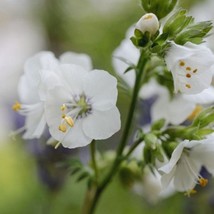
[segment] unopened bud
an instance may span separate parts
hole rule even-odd
[[[148,13],[146,14],[140,18],[141,19],[137,22],[136,27],[136,29],[140,30],[143,33],[148,32],[152,35],[156,34],[157,30],[158,32],[159,27],[159,23],[158,19],[155,14],[151,13]]]

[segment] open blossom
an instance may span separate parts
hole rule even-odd
[[[24,67],[24,73],[20,80],[18,87],[19,98],[21,103],[17,102],[13,105],[13,110],[17,111],[22,115],[26,116],[25,126],[20,130],[25,131],[23,138],[28,139],[36,138],[40,137],[43,132],[45,128],[46,123],[44,113],[44,106],[43,104],[45,95],[44,94],[43,85],[42,85],[45,80],[54,69],[57,65],[57,61],[54,56],[51,52],[42,52],[38,54],[27,60]]]
[[[39,138],[43,132],[46,125],[46,121],[44,111],[44,103],[46,99],[46,91],[51,88],[60,83],[58,70],[59,64],[64,64],[75,63],[81,65],[86,69],[90,70],[92,66],[90,58],[84,54],[78,54],[70,52],[65,53],[60,56],[60,60],[56,59],[53,53],[45,51],[47,52],[41,52],[32,57],[26,61],[24,68],[24,73],[20,80],[18,87],[18,90],[20,102],[21,103],[17,102],[13,105],[13,109],[26,117],[25,125],[18,131],[25,131],[23,137],[26,139]]]
[[[209,48],[208,48],[203,45],[197,45],[187,42],[184,46],[178,45],[174,43],[171,43],[171,46],[166,55],[165,59],[167,67],[172,73],[173,78],[174,82],[174,89],[176,93],[179,91],[185,94],[194,94],[199,93],[211,85],[212,77],[212,73],[211,68],[214,63],[214,56]]]
[[[47,98],[45,107],[46,117],[50,132],[53,138],[57,140],[65,147],[72,148],[81,147],[89,144],[94,139],[105,139],[110,137],[120,129],[120,115],[116,106],[117,94],[117,80],[107,72],[102,70],[93,70],[89,72],[83,67],[75,65],[62,65],[60,68],[60,77],[64,83],[49,90],[48,91]]]
[[[191,192],[194,188],[196,184],[200,184],[202,187],[207,185],[208,180],[204,178],[200,175],[201,166],[203,166],[212,174],[214,174],[214,168],[213,164],[214,158],[213,154],[214,150],[214,142],[213,135],[212,135],[206,139],[198,141],[194,140],[192,141],[186,140],[180,143],[173,152],[170,161],[165,165],[158,169],[163,174],[161,179],[163,187],[167,187],[172,180],[176,190],[181,191]]]
[[[158,31],[159,27],[159,23],[158,19],[156,15],[152,13],[148,13],[146,14],[140,18],[141,19],[137,22],[136,27],[136,29],[140,30],[143,33],[148,32],[152,35],[153,35]]]
[[[156,160],[156,164],[154,168],[153,166],[152,168],[148,166],[144,167],[142,171],[142,175],[141,179],[135,182],[132,188],[135,193],[144,197],[148,202],[153,204],[158,202],[161,199],[166,198],[173,194],[174,193],[174,189],[172,185],[168,186],[167,188],[163,188],[161,182],[161,176],[157,169],[156,168],[160,166],[161,164],[161,166],[168,161],[167,157],[166,157],[163,152],[164,158],[164,162],[160,162]],[[138,160],[142,160],[142,152],[145,145],[146,144],[142,143],[135,149],[131,156],[134,158]]]
[[[170,124],[176,125],[180,124],[186,120],[197,115],[202,109],[204,105],[209,105],[214,103],[214,89],[212,86],[198,94],[194,94],[190,95],[186,94],[177,94],[171,97],[169,91],[165,87],[158,84],[155,80],[151,80],[146,84],[142,87],[140,96],[144,99],[147,99],[151,97],[158,96],[151,108],[151,118],[153,122],[159,119],[165,119],[167,123],[172,123]]]

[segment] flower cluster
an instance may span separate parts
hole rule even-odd
[[[191,42],[187,42],[182,45],[178,44],[170,38],[165,41],[166,47],[162,43],[162,48],[165,48],[164,54],[154,54],[151,59],[151,64],[147,68],[149,74],[147,79],[140,88],[139,97],[145,101],[152,98],[154,100],[150,110],[151,114],[151,124],[151,131],[143,127],[146,137],[142,137],[143,145],[144,156],[142,161],[150,165],[150,167],[145,167],[143,175],[143,182],[146,186],[146,177],[150,175],[152,167],[153,177],[156,177],[156,183],[151,190],[156,188],[156,197],[161,194],[173,184],[175,190],[187,192],[188,195],[195,192],[194,188],[197,183],[203,187],[207,184],[208,180],[200,174],[202,166],[206,168],[213,175],[214,166],[212,166],[213,158],[212,159],[214,145],[213,136],[212,134],[213,130],[209,123],[204,121],[200,123],[205,123],[210,127],[201,135],[197,135],[198,128],[193,125],[188,126],[186,130],[182,128],[184,132],[178,132],[178,135],[167,131],[172,125],[180,127],[184,122],[191,123],[208,106],[211,106],[214,102],[214,89],[212,85],[214,59],[214,55],[210,49],[203,44],[195,44]],[[136,75],[134,66],[140,57],[142,39],[144,42],[146,32],[150,33],[153,37],[150,38],[155,45],[159,38],[155,39],[155,35],[159,28],[159,23],[156,16],[150,13],[145,15],[138,21],[136,25],[128,30],[126,37],[121,43],[119,47],[113,52],[113,65],[119,76],[121,76],[130,88],[134,87]],[[129,40],[129,37],[134,34],[136,39]],[[160,124],[155,128],[155,124],[159,119]],[[150,197],[148,190],[146,198]],[[144,34],[139,34],[138,29]],[[144,194],[147,190],[143,187]],[[213,121],[210,116],[210,122]],[[147,43],[148,47],[151,44]],[[145,48],[145,43],[142,47]],[[161,126],[161,121],[164,121]],[[160,31],[162,30],[160,25]]]
[[[86,54],[78,54],[70,52],[64,54],[60,56],[59,60],[50,52],[41,52],[28,60],[25,65],[24,73],[20,80],[18,88],[21,103],[17,102],[13,105],[13,109],[26,117],[25,125],[20,129],[25,132],[23,136],[26,139],[40,138],[45,129],[47,124],[51,136],[65,147],[72,148],[84,146],[88,144],[94,139],[104,139],[108,138],[120,129],[120,114],[116,106],[117,96],[117,80],[107,72],[102,70],[92,70],[92,65],[91,60]]]
[[[24,131],[24,139],[40,138],[44,132],[48,129],[50,135],[49,144],[55,143],[55,149],[61,144],[65,147],[70,149],[85,146],[91,143],[91,160],[89,164],[90,170],[82,164],[73,169],[72,174],[79,173],[79,179],[88,178],[88,192],[86,196],[95,197],[88,199],[91,214],[101,194],[117,172],[121,179],[122,183],[143,194],[151,202],[157,201],[158,197],[169,195],[175,190],[185,192],[189,195],[196,192],[195,187],[198,184],[203,187],[207,185],[208,179],[202,175],[201,170],[203,166],[210,174],[214,175],[213,155],[214,149],[214,110],[213,106],[214,100],[213,72],[214,64],[214,54],[203,42],[212,27],[210,21],[195,23],[193,17],[187,15],[185,10],[179,9],[164,21],[160,20],[173,10],[176,1],[163,0],[160,4],[159,0],[150,1],[141,0],[144,10],[149,12],[142,16],[137,23],[128,30],[126,37],[113,53],[113,65],[118,75],[122,88],[127,92],[132,92],[131,100],[125,124],[119,141],[117,150],[99,156],[95,144],[95,140],[107,139],[120,130],[121,124],[119,111],[116,105],[118,93],[117,88],[117,79],[111,75],[107,71],[92,69],[91,59],[87,55],[68,52],[62,55],[58,59],[50,52],[42,52],[34,56],[27,61],[24,68],[24,73],[20,80],[18,88],[20,102],[16,102],[12,108],[26,117],[25,125],[18,132]],[[146,121],[147,125],[140,128],[134,133],[132,133],[133,122],[136,114],[143,118],[142,109],[138,113],[137,104],[139,100],[149,105],[150,111]],[[130,145],[127,146],[130,136],[134,136]],[[143,188],[138,187],[143,183]]]

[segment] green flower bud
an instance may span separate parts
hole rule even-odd
[[[150,149],[154,150],[156,149],[156,145],[158,141],[158,140],[157,136],[152,133],[149,133],[145,135],[145,139],[144,139],[146,146],[152,148]]]
[[[175,149],[179,143],[177,142],[168,142],[170,143],[166,142],[164,145],[164,149],[168,157],[171,157],[172,154]]]
[[[128,163],[124,163],[121,167],[119,171],[119,177],[121,181],[124,186],[129,188],[133,186],[132,185],[136,182],[135,181],[140,179],[141,177],[141,171],[136,161],[132,161]]]
[[[164,17],[170,13],[173,9],[175,6],[177,2],[177,0],[145,0],[141,0],[141,4],[144,10],[149,13],[156,13],[157,17],[160,19]]]
[[[154,130],[159,130],[163,128],[165,124],[166,120],[165,122],[165,119],[160,119],[156,121],[152,124],[151,128],[154,132]]]

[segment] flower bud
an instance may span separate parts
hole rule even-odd
[[[153,35],[158,31],[159,27],[159,23],[158,19],[155,14],[152,13],[148,13],[146,14],[140,18],[141,19],[137,22],[136,26],[136,29],[140,30],[143,33],[148,32],[152,35]]]
[[[173,9],[176,5],[178,1],[178,0],[146,0],[141,0],[141,4],[144,10],[145,11],[149,13],[153,13],[155,12],[157,17],[160,19],[168,15]]]

